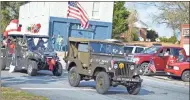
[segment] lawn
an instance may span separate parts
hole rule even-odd
[[[5,100],[50,100],[46,98],[41,96],[37,96],[24,92],[20,90],[16,90],[9,88],[5,87],[1,87],[2,95],[2,99]]]

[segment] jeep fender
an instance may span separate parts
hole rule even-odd
[[[106,66],[97,66],[99,67],[95,67],[91,70],[93,70],[93,74],[92,72],[90,76],[96,76],[98,72],[102,71],[107,72],[112,72],[110,71],[109,70]]]
[[[67,71],[69,71],[71,67],[75,66],[79,68],[76,69],[81,68],[82,68],[82,63],[81,65],[80,61],[76,60],[71,60],[73,61],[69,61],[66,63],[66,67]]]

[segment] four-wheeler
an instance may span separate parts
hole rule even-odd
[[[184,55],[186,59],[187,56],[185,51],[184,48],[178,47],[174,47],[158,46],[154,46],[150,47],[146,49],[141,53],[139,54],[129,55],[126,57],[128,61],[134,62],[140,66],[141,67],[140,70],[141,74],[143,74],[149,63],[150,59],[153,59],[156,69],[157,73],[164,73],[164,71],[166,67],[168,60],[169,56],[172,55],[173,55],[175,59],[178,57],[179,53],[179,51],[183,51],[183,55]],[[143,75],[149,75],[154,74],[150,72],[152,71],[146,71],[148,72]]]
[[[168,65],[167,66],[165,70],[165,71],[167,74],[168,75],[175,78],[175,77],[179,77],[185,82],[189,82],[190,80],[190,57],[188,57],[185,61],[179,62],[181,61],[173,61],[173,63],[171,63]]]
[[[129,94],[136,95],[138,94],[141,88],[141,84],[143,80],[140,77],[138,68],[136,64],[132,62],[127,62],[124,55],[124,46],[123,44],[110,41],[100,40],[93,40],[81,38],[74,38],[70,37],[69,40],[68,47],[68,51],[67,56],[63,59],[67,62],[66,67],[66,68],[68,72],[68,79],[71,86],[75,87],[79,86],[81,80],[85,80],[87,81],[93,79],[96,81],[96,91],[101,94],[105,94],[108,90],[110,86],[114,86],[115,87],[119,85],[121,85],[125,86],[129,93]]]
[[[62,66],[57,55],[53,50],[48,47],[48,42],[52,41],[50,40],[48,36],[35,34],[28,33],[14,32],[9,32],[9,35],[7,40],[7,44],[1,48],[2,52],[1,58],[3,63],[1,63],[1,66],[2,70],[3,70],[11,65],[14,65],[15,67],[15,71],[19,71],[23,70],[27,71],[28,75],[34,76],[37,75],[37,71],[42,70],[49,70],[53,72],[53,75],[58,76],[60,76],[62,73]],[[11,43],[15,43],[15,47],[13,48],[12,49]],[[37,44],[34,43],[38,42],[37,43]]]

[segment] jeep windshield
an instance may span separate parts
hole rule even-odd
[[[142,52],[142,53],[147,54],[152,54],[157,53],[157,51],[161,48],[158,46],[154,46],[150,47],[146,49],[143,51]]]
[[[124,49],[122,45],[108,43],[94,42],[90,42],[90,45],[92,49],[92,52],[95,53],[108,54],[123,55],[124,51]]]
[[[32,37],[28,37],[27,39],[27,43],[29,50],[33,51],[41,49],[46,49],[48,44],[48,38],[42,38]]]

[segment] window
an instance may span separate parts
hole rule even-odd
[[[135,53],[139,53],[143,51],[144,49],[145,48],[136,47]]]
[[[93,7],[92,14],[92,18],[94,18],[98,19],[99,17],[99,12],[100,6],[100,2],[93,2]]]
[[[152,54],[157,53],[158,50],[159,52],[160,48],[161,47],[153,46],[151,47],[150,47],[144,50],[143,53],[148,54]]]
[[[174,56],[179,56],[179,53],[180,49],[176,48],[172,48],[171,50],[171,54]]]
[[[88,44],[86,43],[84,44],[79,44],[78,49],[79,51],[84,52],[88,52]]]
[[[128,53],[132,53],[134,47],[124,47],[124,52],[128,54]]]

